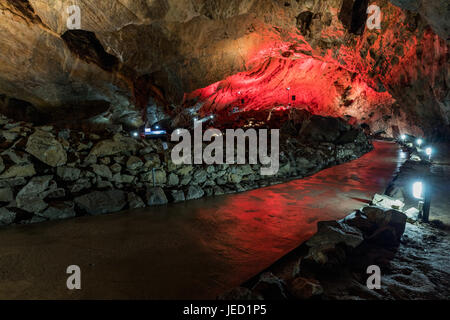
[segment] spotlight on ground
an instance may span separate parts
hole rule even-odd
[[[422,196],[423,190],[423,183],[420,181],[413,183],[413,194],[414,198],[421,200],[423,199],[423,194]]]
[[[416,144],[420,147],[423,143],[423,140],[419,138],[419,139],[416,140]]]
[[[432,153],[433,151],[431,147],[427,147],[425,151],[427,155],[431,158]]]

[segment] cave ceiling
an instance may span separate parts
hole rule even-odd
[[[71,113],[86,116],[107,111],[119,121],[147,106],[150,101],[164,106],[201,104],[201,112],[207,114],[230,108],[253,110],[293,107],[307,109],[313,113],[343,117],[371,125],[374,130],[392,131],[394,127],[413,132],[429,132],[437,126],[448,126],[450,109],[448,49],[450,35],[449,2],[445,0],[420,1],[382,0],[374,2],[381,10],[381,28],[369,30],[366,25],[369,1],[365,0],[152,0],[99,1],[95,0],[0,0],[0,96],[4,109],[25,105],[63,117]],[[68,16],[67,7],[76,4],[81,10],[81,30],[68,30],[67,23]]]

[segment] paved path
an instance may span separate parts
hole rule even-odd
[[[328,169],[308,178],[239,194],[198,200],[169,206],[95,217],[85,217],[64,221],[14,227],[0,230],[0,298],[71,299],[77,298],[90,299],[132,298],[145,299],[214,299],[216,295],[247,280],[299,245],[314,233],[317,221],[341,218],[371,199],[373,194],[384,190],[402,159],[396,144],[375,141],[376,149],[358,160]],[[75,264],[82,268],[82,291],[68,291],[66,287],[66,267]]]

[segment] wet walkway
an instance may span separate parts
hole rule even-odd
[[[214,299],[216,295],[247,280],[299,245],[314,233],[317,221],[341,218],[370,200],[374,193],[383,192],[402,160],[401,153],[395,143],[375,142],[376,149],[358,160],[328,169],[308,178],[239,194],[197,200],[179,204],[102,216],[76,218],[71,220],[16,227],[0,230],[0,299],[30,298],[45,299],[115,299]],[[67,291],[65,270],[70,265],[80,265],[82,272],[82,291]]]

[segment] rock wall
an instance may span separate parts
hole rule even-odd
[[[83,215],[95,215],[176,202],[249,190],[312,174],[326,167],[354,159],[371,150],[371,146],[364,133],[340,120],[331,118],[313,117],[303,123],[301,129],[308,138],[309,143],[304,142],[296,131],[289,137],[282,131],[279,173],[274,176],[260,176],[261,165],[174,165],[171,160],[172,144],[159,140],[136,140],[121,132],[106,133],[102,136],[48,126],[36,127],[29,123],[12,121],[1,115],[0,123],[0,226],[15,223],[30,223],[67,218]]]
[[[35,120],[37,110],[46,112],[47,117],[60,119],[65,117],[84,118],[100,113],[108,120],[133,125],[140,124],[139,109],[146,107],[150,97],[162,105],[189,103],[200,100],[204,105],[203,112],[217,111],[232,106],[243,108],[271,108],[291,102],[294,106],[322,115],[354,117],[360,123],[367,122],[375,131],[386,130],[391,136],[400,131],[409,131],[415,134],[432,132],[435,127],[447,128],[449,122],[448,77],[448,2],[443,0],[377,1],[382,13],[381,29],[368,30],[365,26],[367,1],[351,0],[309,0],[305,1],[283,0],[156,0],[128,1],[0,0],[0,80],[1,108],[17,118]],[[81,30],[67,30],[67,5],[77,4],[81,10]]]

